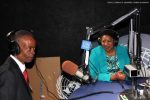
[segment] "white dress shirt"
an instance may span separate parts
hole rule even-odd
[[[18,65],[22,73],[24,72],[26,68],[25,65],[26,64],[24,64],[17,59],[17,58],[12,55],[9,56],[18,64]]]

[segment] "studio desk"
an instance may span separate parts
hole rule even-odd
[[[132,93],[133,92],[131,92],[133,86],[132,85],[133,81],[118,81],[108,82],[104,82],[98,81],[98,82],[90,84],[85,84],[83,85],[78,89],[71,94],[68,99],[71,100],[150,100],[150,98],[148,99],[140,99],[138,98],[132,99],[124,95],[126,93],[129,95]],[[136,80],[138,84],[141,83],[145,82],[145,79],[141,78],[137,80]],[[123,91],[127,91],[129,92],[127,93],[128,92],[123,93]],[[131,90],[129,91],[127,90]]]

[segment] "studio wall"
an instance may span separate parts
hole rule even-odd
[[[136,7],[141,9],[141,33],[150,33],[150,14],[149,16],[150,8],[150,3],[146,0],[125,0],[122,2],[115,0],[41,0],[0,0],[0,11],[1,15],[0,20],[1,24],[0,35],[0,46],[1,50],[0,55],[0,63],[1,65],[8,55],[7,42],[5,37],[8,32],[14,30],[20,29],[24,29],[31,30],[37,39],[38,44],[37,49],[37,56],[40,57],[60,56],[61,62],[68,59],[78,64],[81,64],[81,55],[83,51],[80,48],[82,40],[86,38],[86,27],[89,26],[89,27],[94,26],[101,27],[104,25],[108,25],[115,20],[123,15],[127,13]],[[128,34],[128,23],[124,22],[117,27],[117,31],[119,31],[120,35]]]

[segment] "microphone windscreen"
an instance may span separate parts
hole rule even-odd
[[[66,61],[64,61],[62,65],[62,70],[67,73],[71,75],[75,75],[78,70],[78,65],[77,65],[74,63],[68,60]]]

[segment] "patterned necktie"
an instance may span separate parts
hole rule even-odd
[[[27,84],[29,83],[28,74],[26,70],[23,72],[23,74]]]

